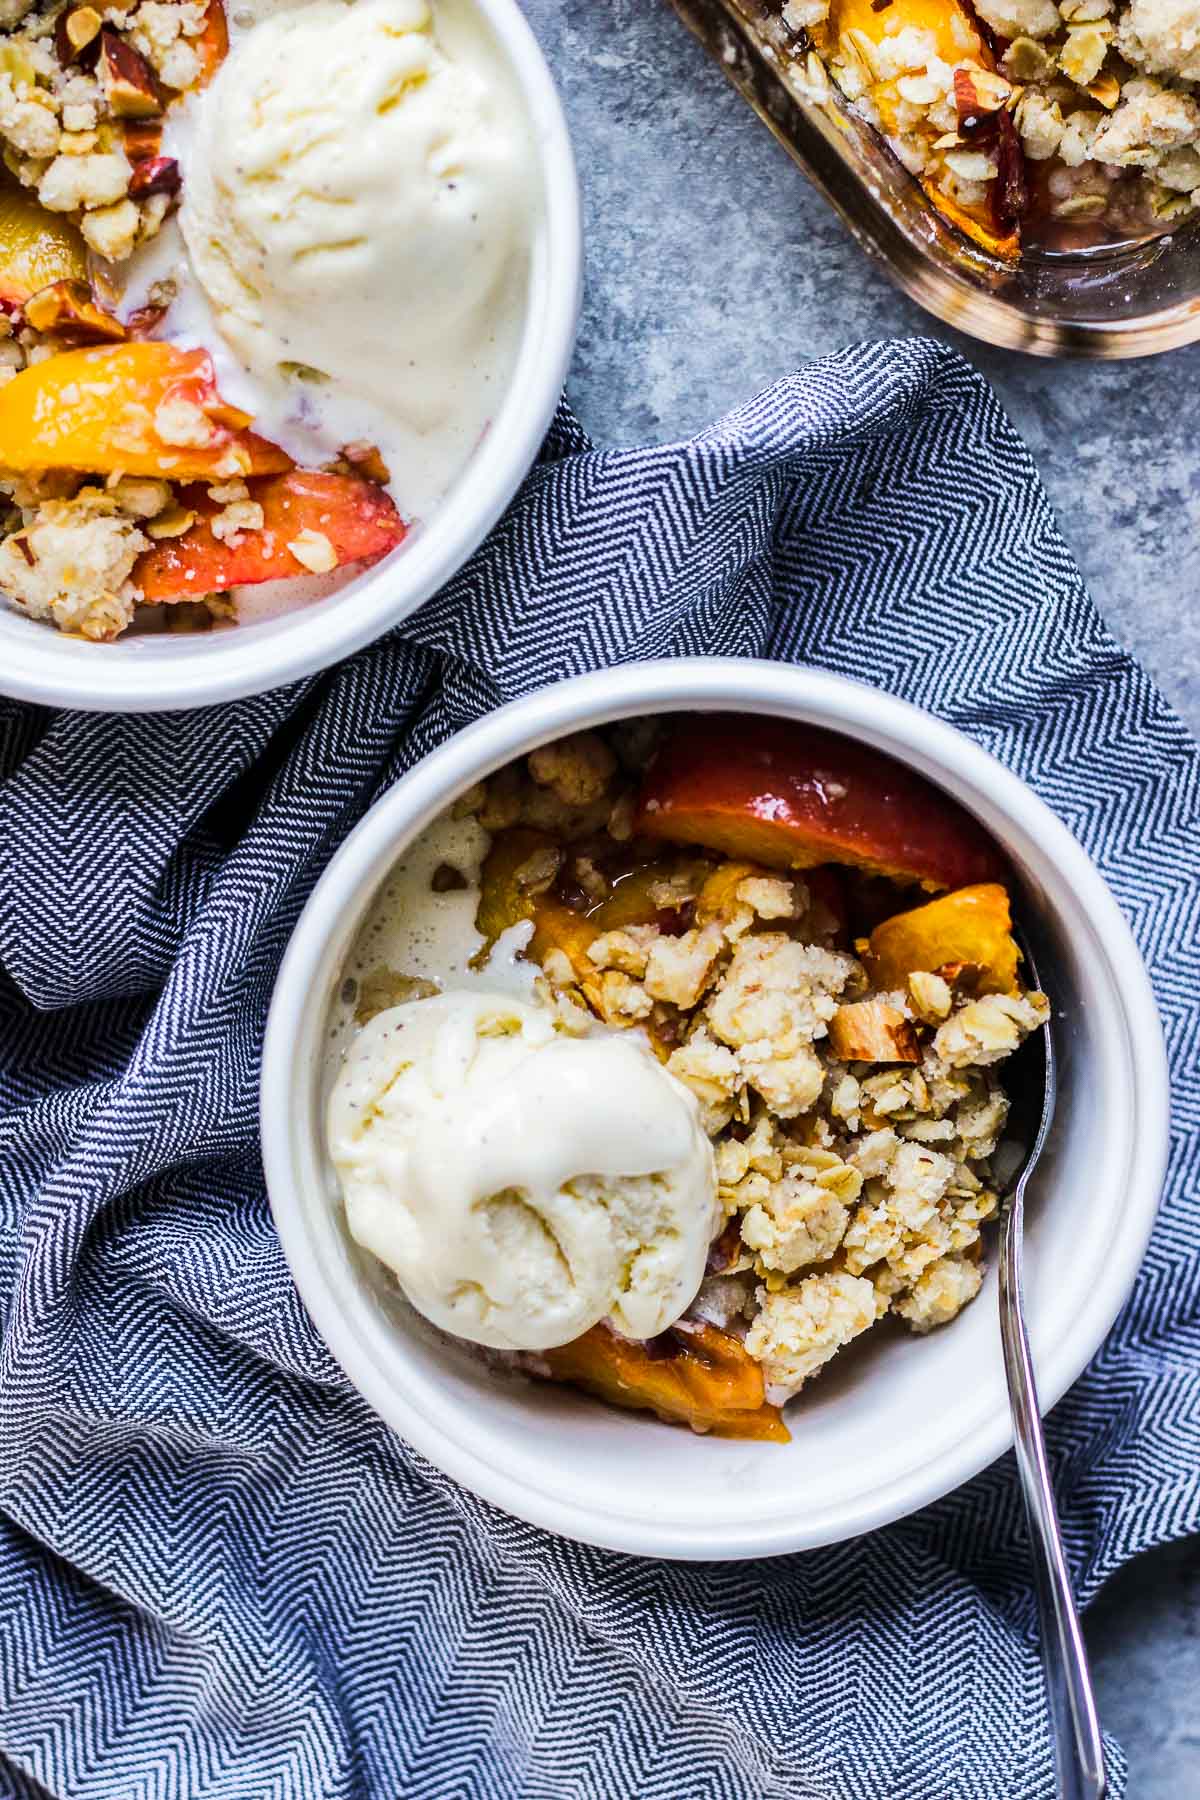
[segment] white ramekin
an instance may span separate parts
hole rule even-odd
[[[582,261],[579,194],[573,153],[559,98],[543,56],[516,0],[472,0],[492,28],[527,106],[543,197],[533,244],[527,313],[518,358],[507,393],[471,462],[431,518],[401,548],[324,599],[275,618],[206,634],[131,634],[111,644],[93,644],[25,619],[0,602],[0,693],[42,704],[105,712],[146,712],[186,709],[258,693],[326,667],[377,638],[428,599],[460,568],[498,519],[536,457],[563,387],[578,324]]]
[[[937,782],[970,808],[1005,846],[1022,881],[1021,912],[1036,926],[1044,984],[1054,997],[1063,1082],[1052,1149],[1034,1187],[1027,1254],[1027,1301],[1043,1406],[1053,1406],[1097,1350],[1131,1288],[1156,1212],[1167,1149],[1168,1086],[1162,1035],[1148,979],[1132,936],[1099,873],[1064,826],[1024,783],[954,729],[905,703],[846,679],[764,662],[713,658],[636,664],[554,685],[493,713],[425,759],[372,808],[325,871],[299,921],[278,979],[266,1037],[262,1081],[262,1140],[271,1202],[285,1252],[308,1311],[351,1380],[384,1420],[441,1469],[494,1504],[556,1533],[639,1554],[681,1558],[738,1558],[808,1548],[869,1530],[926,1505],[978,1472],[1011,1444],[998,1333],[994,1270],[980,1298],[949,1327],[927,1337],[874,1333],[832,1365],[788,1413],[793,1442],[784,1447],[713,1440],[615,1411],[561,1388],[501,1379],[426,1330],[402,1301],[388,1299],[345,1233],[322,1137],[322,1049],[328,1008],[348,946],[378,885],[403,847],[468,784],[540,743],[592,723],[683,709],[743,710],[815,722],[879,747]]]

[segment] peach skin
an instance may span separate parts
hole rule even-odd
[[[297,470],[249,483],[251,499],[263,507],[264,527],[235,534],[234,539],[218,539],[211,529],[211,518],[222,510],[202,488],[183,492],[180,502],[197,514],[195,522],[177,537],[162,539],[139,558],[133,574],[147,602],[169,602],[211,593],[220,589],[309,574],[310,570],[288,548],[303,530],[317,532],[328,541],[337,567],[348,563],[375,561],[404,539],[405,527],[390,497],[376,485],[352,476]]]
[[[993,880],[1005,872],[1001,854],[981,826],[938,788],[881,753],[837,734],[793,722],[715,714],[688,716],[670,732],[645,778],[636,809],[635,830],[641,836],[697,845],[777,868],[803,869],[829,863],[845,864],[934,890]]]

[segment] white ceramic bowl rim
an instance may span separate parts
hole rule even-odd
[[[385,1420],[435,1465],[487,1500],[552,1532],[615,1549],[653,1556],[732,1559],[800,1549],[857,1535],[917,1510],[968,1480],[1012,1446],[1011,1427],[1003,1406],[977,1419],[932,1462],[900,1468],[828,1516],[744,1521],[735,1511],[703,1528],[657,1519],[653,1505],[628,1513],[598,1507],[586,1492],[551,1491],[477,1453],[469,1432],[446,1429],[434,1384],[406,1380],[402,1388],[383,1374],[355,1293],[318,1258],[297,1194],[304,1179],[293,1101],[297,1048],[305,1040],[306,1010],[342,919],[353,916],[399,852],[461,789],[530,748],[587,724],[671,710],[745,711],[799,717],[875,742],[957,795],[993,828],[1004,821],[1054,865],[1095,931],[1085,953],[1103,956],[1125,1027],[1132,1090],[1123,1142],[1129,1181],[1103,1264],[1076,1312],[1033,1334],[1042,1409],[1053,1407],[1099,1348],[1132,1287],[1157,1211],[1168,1145],[1168,1077],[1160,1021],[1136,942],[1097,869],[1057,817],[1018,777],[952,727],[902,701],[844,677],[749,659],[697,658],[635,664],[554,684],[508,705],[458,734],[412,769],[371,809],[329,864],[297,924],[277,981],[265,1040],[262,1075],[262,1141],[271,1204],[286,1256],[313,1321],[353,1382]],[[630,1417],[630,1432],[652,1428]]]
[[[535,459],[560,398],[574,344],[580,303],[582,256],[579,194],[573,152],[559,97],[544,58],[516,0],[472,0],[493,30],[526,101],[543,188],[543,216],[534,246],[528,307],[520,350],[508,391],[473,458],[444,501],[400,549],[330,598],[276,618],[198,637],[157,634],[127,637],[109,645],[91,644],[13,615],[0,618],[0,693],[40,704],[106,712],[150,712],[188,709],[257,694],[326,668],[376,639],[443,587],[490,532]]]

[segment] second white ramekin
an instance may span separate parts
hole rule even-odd
[[[204,634],[131,633],[110,644],[94,644],[23,617],[0,601],[0,693],[41,704],[91,711],[138,713],[187,709],[259,693],[327,667],[382,635],[440,589],[473,553],[508,504],[535,459],[559,399],[574,346],[580,305],[582,253],[578,183],[568,130],[552,77],[517,0],[471,0],[491,27],[527,107],[541,187],[541,205],[533,242],[527,309],[518,360],[504,397],[475,455],[431,518],[391,555],[323,599],[276,617]]]
[[[1098,1349],[1131,1288],[1155,1217],[1167,1149],[1167,1078],[1161,1031],[1148,979],[1132,936],[1099,873],[1065,827],[1025,784],[956,730],[888,695],[839,677],[749,660],[715,658],[636,664],[551,686],[504,708],[457,736],[407,774],[371,810],[329,865],[300,919],[276,984],[262,1070],[262,1149],[275,1219],[303,1301],[350,1379],[384,1420],[440,1468],[488,1500],[553,1532],[634,1553],[675,1558],[732,1559],[801,1549],[858,1534],[925,1506],[978,1472],[1011,1444],[992,1272],[979,1299],[950,1326],[925,1338],[879,1332],[832,1365],[789,1410],[789,1446],[708,1440],[610,1409],[563,1388],[494,1378],[471,1353],[434,1338],[402,1301],[387,1294],[346,1234],[323,1140],[323,1048],[328,1010],[347,950],[377,887],[402,849],[463,789],[498,766],[565,732],[622,717],[682,710],[741,710],[813,722],[874,745],[940,784],[976,814],[1005,847],[1020,877],[1019,910],[1036,931],[1043,983],[1052,994],[1063,1078],[1052,1148],[1034,1183],[1026,1260],[1029,1318],[1043,1405],[1053,1406]]]

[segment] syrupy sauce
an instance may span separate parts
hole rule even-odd
[[[1150,206],[1151,183],[1142,170],[1120,171],[1093,162],[1070,170],[1056,157],[1043,162],[1026,161],[1028,205],[1021,222],[1022,251],[1035,255],[1075,257],[1132,249],[1170,235],[1190,222],[1190,214],[1167,222],[1155,217]],[[1073,193],[1097,193],[1106,199],[1105,210],[1093,217],[1059,217],[1056,208]]]
[[[998,161],[999,174],[988,190],[994,224],[999,236],[1017,227],[1023,254],[1076,257],[1098,252],[1113,253],[1168,235],[1182,219],[1167,223],[1155,217],[1150,204],[1151,185],[1141,170],[1124,171],[1089,162],[1073,169],[1057,157],[1035,162],[1026,155],[1008,109],[986,110],[978,105],[970,71],[957,68],[954,78],[959,135],[972,147],[989,151]],[[1061,214],[1063,204],[1081,198],[1104,203],[1090,214]],[[999,60],[1008,44],[990,33],[992,52]]]

